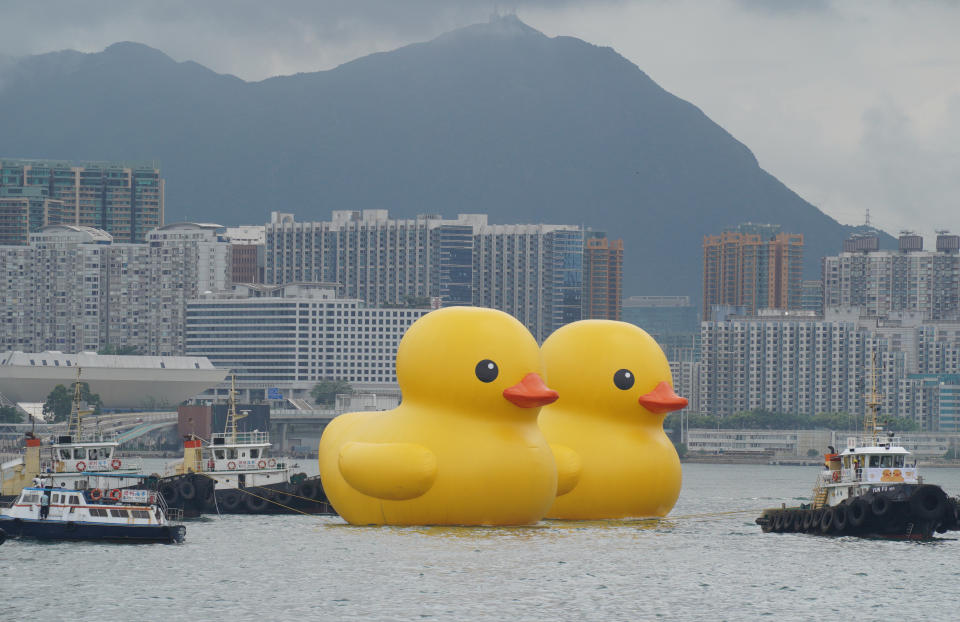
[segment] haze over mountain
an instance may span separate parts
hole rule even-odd
[[[820,256],[835,253],[850,230],[815,208],[760,168],[752,152],[694,106],[664,91],[637,67],[612,50],[567,37],[549,38],[511,16],[454,31],[431,41],[361,58],[328,71],[273,78],[252,84],[191,62],[177,63],[159,51],[136,43],[116,43],[100,53],[55,52],[6,63],[0,81],[0,156],[75,160],[157,160],[166,179],[166,221],[199,220],[231,225],[264,223],[272,210],[294,213],[298,220],[328,219],[332,209],[387,208],[393,217],[484,212],[496,223],[535,222],[584,224],[625,240],[624,295],[685,294],[700,297],[702,236],[745,221],[777,223],[804,235],[807,278],[817,278]]]

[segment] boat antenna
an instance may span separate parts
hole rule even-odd
[[[236,408],[235,373],[231,377],[231,387],[229,395],[229,404],[228,408],[225,428],[225,432],[231,440],[235,444],[237,434],[236,421],[246,416],[246,413],[238,414]]]
[[[82,395],[80,378],[82,371],[81,367],[77,365],[76,372],[76,380],[74,384],[74,393],[68,425],[68,434],[77,439],[81,438],[82,434],[82,417],[94,412],[85,405],[82,401]]]
[[[864,436],[872,440],[872,444],[876,445],[879,431],[878,422],[878,414],[881,403],[882,396],[877,392],[877,386],[876,351],[873,351],[871,355],[870,377],[871,381],[871,386],[869,391],[865,397],[866,408],[864,422]]]

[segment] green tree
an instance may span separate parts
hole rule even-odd
[[[76,383],[71,383],[70,388],[57,384],[48,395],[43,407],[43,414],[48,421],[55,422],[67,421],[71,411]],[[85,382],[80,382],[80,400],[94,407],[94,414],[100,414],[101,399],[99,395],[90,393],[89,385]]]
[[[682,443],[673,443],[678,455],[681,459],[685,457],[688,452],[688,448],[686,444]]]
[[[337,394],[352,394],[353,390],[351,386],[348,382],[341,380],[322,380],[315,385],[311,390],[311,396],[317,404],[332,406],[335,402],[335,398]]]
[[[10,406],[0,406],[0,422],[5,423],[18,423],[23,422],[24,419],[22,413],[16,407]]]

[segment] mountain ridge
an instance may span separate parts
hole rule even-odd
[[[358,58],[331,69],[248,82],[189,61],[178,62],[144,44],[118,43],[82,61],[65,56],[65,71],[46,60],[30,80],[8,80],[0,93],[0,106],[12,112],[0,120],[5,156],[87,160],[160,160],[167,183],[167,221],[190,219],[236,224],[265,223],[270,211],[293,212],[298,220],[326,220],[333,209],[387,208],[397,218],[424,213],[488,213],[492,222],[544,222],[587,225],[625,239],[624,294],[685,294],[699,298],[702,236],[745,221],[781,223],[785,231],[805,233],[806,277],[815,277],[821,254],[840,252],[840,241],[851,231],[811,205],[761,168],[750,150],[696,106],[664,90],[641,69],[615,51],[571,37],[548,37],[515,18],[500,18],[447,33],[432,40]],[[68,89],[69,101],[57,95]]]

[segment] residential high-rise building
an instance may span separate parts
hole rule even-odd
[[[704,257],[703,317],[709,317],[711,307],[718,305],[745,307],[751,314],[763,309],[799,309],[801,305],[801,291],[803,236],[798,234],[781,233],[779,225],[761,225],[746,222],[735,230],[703,237]]]
[[[183,352],[185,302],[202,292],[223,290],[230,286],[231,245],[218,237],[219,226],[187,223],[164,226],[149,233],[147,244],[118,244],[103,230],[74,225],[52,225],[30,235],[29,246],[0,246],[0,278],[4,279],[5,295],[0,303],[0,314],[7,319],[0,324],[0,349],[31,351],[55,350],[69,352],[96,351],[106,346],[131,347],[149,355],[177,355]]]
[[[328,222],[296,222],[292,215],[275,213],[265,227],[264,280],[268,285],[307,282],[339,283],[343,297],[360,299],[372,306],[417,306],[437,298],[442,306],[471,305],[498,308],[519,318],[540,341],[561,325],[581,318],[584,240],[581,227],[564,225],[490,225],[483,214],[464,214],[453,220],[426,214],[412,219],[390,219],[387,210],[337,211]]]
[[[924,321],[920,313],[896,313],[885,319],[861,315],[859,310],[834,308],[821,317],[808,312],[765,311],[755,316],[734,316],[703,322],[699,401],[701,413],[725,416],[753,409],[813,415],[826,412],[850,413],[855,428],[865,411],[864,398],[871,385],[871,366],[876,375],[883,415],[913,418],[924,430],[960,429],[960,420],[952,418],[954,377],[960,377],[960,322]]]
[[[694,362],[699,360],[700,327],[697,308],[692,304],[689,296],[630,296],[623,301],[622,319],[643,329],[655,338],[670,362]]]
[[[62,201],[50,199],[48,189],[40,187],[0,187],[0,245],[27,245],[30,232],[39,231],[43,226],[62,223],[63,218],[63,206]]]
[[[238,285],[234,291],[203,295],[187,303],[186,352],[203,352],[215,366],[232,369],[245,399],[264,399],[270,389],[276,389],[289,398],[304,398],[318,381],[326,379],[344,380],[360,390],[396,384],[395,357],[400,340],[410,324],[431,310],[421,309],[370,307],[359,300],[338,298],[334,287],[322,284],[293,284],[285,286]]]
[[[623,239],[609,240],[603,233],[592,233],[587,235],[583,253],[583,319],[601,319],[620,320],[621,316],[622,295]]]
[[[879,250],[876,244],[862,242],[877,239],[860,237],[844,243],[844,252],[837,256],[825,257],[823,261],[824,307],[841,306],[861,308],[865,314],[884,317],[893,312],[915,311],[932,320],[960,318],[960,236],[942,233],[937,237],[937,251],[923,251],[922,238],[911,234],[901,236],[898,250]],[[864,250],[846,250],[860,247]]]
[[[49,220],[46,224],[62,223],[101,229],[108,232],[117,243],[144,242],[147,232],[162,225],[164,214],[164,181],[157,166],[152,164],[129,164],[117,162],[91,163],[76,163],[38,160],[0,159],[0,189],[27,191],[32,190],[45,192],[45,198],[61,202],[61,216],[59,220]],[[38,220],[33,219],[31,232],[39,229]]]

